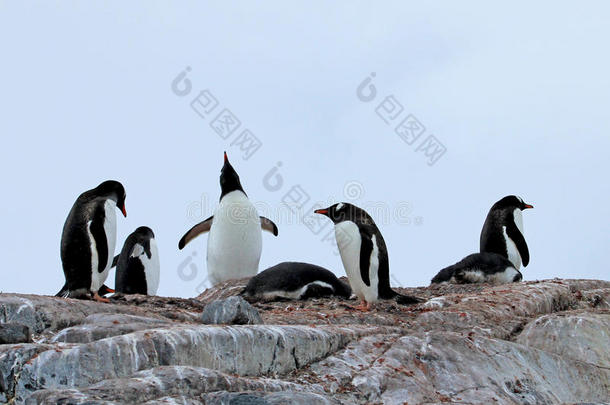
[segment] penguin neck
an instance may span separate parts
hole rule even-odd
[[[523,235],[524,235],[523,222],[522,213],[520,209],[516,208],[513,212],[513,219],[515,224],[521,233]]]
[[[241,184],[237,184],[230,188],[222,189],[221,191],[221,195],[219,201],[222,201],[225,196],[227,196],[232,193],[239,192],[243,194],[246,198],[247,200],[247,195],[241,186]]]
[[[242,202],[250,202],[246,194],[243,190],[232,190],[221,195],[220,201],[220,205],[231,204]]]

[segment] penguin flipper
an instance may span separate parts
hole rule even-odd
[[[526,241],[525,241],[524,237],[516,225],[512,224],[511,226],[507,226],[506,231],[508,236],[516,245],[520,255],[524,267],[528,265],[529,261],[529,252]]]
[[[278,236],[278,228],[274,222],[267,218],[263,216],[260,216],[261,228],[264,230],[271,232],[274,236]]]
[[[90,231],[94,239],[95,243],[95,248],[97,249],[98,267],[98,272],[101,273],[105,270],[108,263],[109,255],[108,243],[104,226],[104,216],[101,216],[102,220],[94,219],[90,224]]]
[[[370,286],[370,279],[369,275],[370,271],[371,256],[373,251],[373,242],[371,236],[364,228],[360,228],[361,245],[360,250],[360,261],[359,261],[361,277],[366,286]]]
[[[213,221],[213,216],[210,217],[198,224],[191,228],[181,239],[178,246],[181,251],[191,240],[192,240],[201,234],[210,231]]]
[[[111,266],[111,268],[113,268],[117,266],[120,256],[121,255],[116,255],[113,260]]]

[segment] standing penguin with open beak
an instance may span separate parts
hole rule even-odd
[[[213,216],[196,225],[183,236],[179,243],[179,249],[183,249],[188,243],[202,233],[210,232],[207,247],[207,260],[208,278],[213,285],[232,279],[251,277],[257,274],[262,250],[262,228],[278,236],[278,227],[269,219],[258,215],[256,208],[248,198],[240,182],[239,176],[230,163],[225,151],[224,156],[224,164],[221,171],[220,180],[221,191],[220,202]]]

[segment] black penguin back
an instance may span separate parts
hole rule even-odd
[[[320,266],[307,263],[295,262],[282,262],[263,271],[250,279],[242,294],[249,297],[261,297],[266,293],[279,291],[288,292],[292,292],[297,291],[306,286],[317,281],[330,285],[332,287],[332,291],[319,285],[310,286],[300,298],[303,299],[310,298],[314,296],[335,295],[340,297],[349,298],[351,294],[351,288],[345,283],[341,281],[330,271]]]
[[[464,283],[469,282],[464,279],[463,275],[468,272],[477,271],[487,276],[492,275],[496,273],[503,272],[509,267],[514,268],[513,264],[503,256],[495,253],[485,252],[483,253],[475,253],[467,256],[458,262],[439,271],[435,277],[431,281],[432,284],[436,283],[447,282],[453,280],[458,283]],[[512,281],[520,281],[522,278],[519,278]]]

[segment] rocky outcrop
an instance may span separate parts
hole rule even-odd
[[[0,294],[0,324],[17,323],[31,331],[33,343],[0,345],[0,402],[25,403],[148,403],[236,404],[447,403],[546,404],[610,401],[610,282],[585,280],[554,280],[497,286],[481,285],[440,285],[399,291],[425,299],[422,304],[404,307],[391,301],[379,303],[370,313],[353,310],[354,302],[334,298],[244,305],[238,295],[247,280],[231,282],[207,291],[196,299],[131,296],[115,296],[110,304],[39,296]],[[205,325],[201,314],[206,312],[217,325]]]
[[[240,296],[233,296],[228,298],[212,301],[205,307],[202,316],[202,322],[205,324],[225,324],[248,325],[259,324],[263,323],[261,316],[257,310]]]

